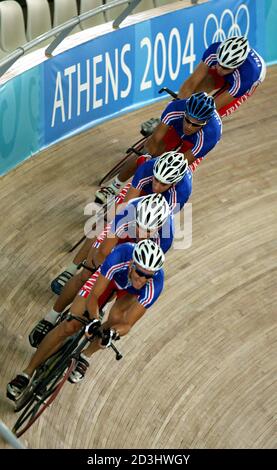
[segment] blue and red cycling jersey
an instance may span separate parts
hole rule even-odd
[[[172,212],[175,213],[182,209],[184,205],[188,200],[191,194],[192,190],[192,172],[188,169],[185,174],[181,181],[173,185],[167,190],[162,193],[169,205]],[[147,195],[153,193],[152,185],[153,177],[154,173],[153,172],[154,165],[157,159],[157,158],[150,160],[146,162],[137,169],[135,174],[132,180],[132,187],[141,191],[141,195]]]
[[[221,77],[223,83],[228,85],[228,93],[235,98],[243,96],[245,94],[252,94],[253,89],[260,83],[262,82],[265,76],[266,68],[265,62],[261,57],[254,49],[250,49],[247,57],[243,64],[237,68],[231,73]],[[203,54],[202,60],[209,68],[214,69],[218,63],[217,58],[217,50],[221,42],[217,42],[210,45]]]
[[[120,239],[118,243],[123,243],[128,241],[135,242],[139,241],[137,238],[136,207],[139,202],[142,198],[136,198],[129,201],[129,202],[124,209],[121,210],[115,217],[111,223],[110,232],[116,235]],[[154,241],[161,247],[165,254],[170,248],[173,242],[174,236],[174,221],[172,213],[167,219],[162,226],[151,238]],[[96,241],[94,245],[97,249]]]
[[[107,257],[100,269],[100,273],[106,278],[115,283],[116,288],[137,296],[137,299],[140,304],[147,309],[155,302],[163,291],[164,281],[164,273],[163,269],[158,270],[154,275],[142,288],[138,290],[133,287],[129,277],[129,267],[133,259],[133,252],[135,245],[134,243],[125,243],[114,248],[112,252]]]
[[[183,125],[184,116],[186,112],[186,108],[187,98],[182,100],[175,100],[169,103],[161,115],[161,121],[168,126],[172,126],[180,139],[184,142],[188,143],[188,147],[191,151],[195,158],[204,157],[217,144],[221,137],[222,133],[222,121],[217,111],[214,111],[213,115],[209,120],[205,126],[204,126],[195,133],[191,135],[184,134]]]

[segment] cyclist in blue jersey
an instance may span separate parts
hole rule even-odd
[[[102,338],[98,341],[90,344],[90,355],[100,349],[109,348],[111,341],[127,334],[134,325],[156,301],[162,292],[164,284],[164,273],[162,268],[164,261],[164,254],[161,248],[151,240],[143,240],[136,244],[128,243],[118,246],[106,259],[101,267],[93,287],[87,290],[85,286],[75,300],[71,308],[71,315],[89,318],[91,322],[86,329],[88,336],[96,329],[102,331]],[[54,328],[41,344],[24,371],[16,376],[7,386],[7,397],[13,400],[17,399],[28,385],[35,370],[43,362],[61,346],[66,338],[76,333],[82,326],[80,322],[70,316]],[[71,375],[70,382],[78,382],[83,378],[89,364],[85,350],[80,358],[75,370]],[[107,301],[114,291],[118,298],[110,310],[108,319],[101,325],[99,318],[99,310]]]
[[[189,99],[171,101],[162,113],[161,121],[155,129],[152,135],[147,139],[144,150],[152,156],[159,156],[166,151],[177,149],[184,154],[184,158],[188,160],[192,172],[196,167],[206,154],[214,148],[221,138],[222,130],[222,124],[221,119],[215,108],[214,98],[203,91],[195,94],[191,95]],[[109,186],[100,188],[96,193],[96,199],[98,202],[105,203],[107,198],[117,194],[120,190],[122,184],[133,175],[136,169],[137,161],[137,157],[135,156],[129,159],[115,179]]]
[[[172,245],[174,236],[174,221],[168,203],[162,194],[153,194],[130,201],[125,208],[116,215],[114,219],[99,236],[94,243],[87,258],[86,267],[71,280],[66,290],[66,295],[60,296],[60,300],[56,302],[53,309],[34,327],[29,336],[29,341],[32,346],[36,347],[54,326],[57,320],[66,307],[73,301],[80,288],[91,276],[91,272],[96,270],[102,263],[116,245],[122,243],[129,241],[136,242],[142,239],[150,238],[160,245],[165,254]]]
[[[117,244],[129,241],[136,241],[140,239],[150,238],[156,242],[162,249],[165,254],[168,251],[173,243],[174,233],[174,220],[168,204],[166,200],[162,194],[153,194],[142,197],[131,200],[115,217],[111,224],[104,231],[98,238],[94,244],[95,250],[91,253],[94,266],[100,266],[106,257]]]
[[[193,95],[188,99],[180,100],[176,100],[169,103],[161,115],[161,122],[150,137],[147,143],[147,149],[151,155],[157,155],[175,146],[180,145],[180,150],[188,161],[189,165],[193,164],[197,159],[205,157],[216,145],[220,140],[222,132],[222,122],[215,108],[213,97],[210,96],[203,92],[200,92]]]
[[[175,213],[181,210],[190,197],[192,190],[192,174],[188,166],[188,162],[182,153],[172,152],[166,152],[158,158],[151,159],[139,166],[133,178],[129,189],[124,199],[124,203],[143,194],[162,193],[167,201],[172,212]]]
[[[115,200],[117,204],[125,203],[140,196],[156,193],[162,193],[169,205],[171,211],[175,213],[180,210],[189,199],[192,189],[192,174],[188,166],[188,161],[183,159],[183,154],[174,152],[167,152],[159,158],[148,161],[141,165],[137,170],[132,181],[120,193]],[[74,273],[65,272],[71,278],[68,283],[65,282],[64,271],[55,279],[55,286],[58,286],[60,290],[55,292],[60,294],[53,307],[40,322],[36,325],[35,330],[44,331],[54,325],[58,317],[73,299],[85,278],[85,273],[77,272],[77,265]],[[87,263],[89,267],[91,256],[89,251],[94,241],[90,240],[90,246],[81,261],[84,261],[87,257]],[[89,271],[86,275],[90,275]]]
[[[243,36],[233,36],[220,43],[216,42],[210,45],[203,54],[202,60],[192,74],[183,84],[180,89],[179,94],[179,98],[185,98],[198,91],[214,92],[221,90],[216,94],[215,101],[216,107],[221,117],[228,116],[238,109],[241,104],[247,100],[264,80],[266,73],[266,66],[262,57],[252,48],[250,48],[247,38]]]

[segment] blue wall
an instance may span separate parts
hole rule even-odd
[[[266,0],[266,13],[265,11],[266,19],[266,26],[265,30],[266,38],[266,55],[265,55],[267,63],[270,64],[277,63],[277,0]]]
[[[166,14],[123,29],[119,29],[81,45],[55,57],[9,81],[0,88],[0,134],[1,138],[0,161],[0,174],[3,174],[20,162],[42,149],[68,136],[116,116],[159,99],[158,90],[164,85],[177,91],[184,79],[190,75],[201,58],[203,52],[207,45],[216,40],[223,40],[227,35],[244,34],[248,36],[251,45],[269,62],[277,59],[275,24],[277,14],[275,0],[214,0],[208,3]]]

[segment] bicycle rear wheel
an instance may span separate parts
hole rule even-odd
[[[100,186],[107,182],[119,173],[120,170],[129,158],[134,155],[134,151],[129,151],[126,156],[119,162],[103,177],[99,183],[99,187]],[[137,152],[141,151],[147,138],[143,137],[132,146]]]
[[[56,371],[54,377],[53,374],[41,381],[35,392],[29,397],[29,402],[26,407],[26,400],[25,403],[25,408],[14,425],[12,432],[18,437],[22,436],[35,422],[54,400],[75,367],[77,362],[76,358],[71,358],[69,365],[65,365]]]

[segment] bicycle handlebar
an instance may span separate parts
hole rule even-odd
[[[78,321],[84,325],[84,327],[88,325],[92,321],[89,319],[75,316],[71,314],[69,314],[70,319],[74,319]],[[113,343],[112,341],[110,346],[115,353],[116,357],[116,360],[118,360],[122,359],[123,356]],[[96,337],[102,338],[102,332],[99,330],[90,338],[86,336],[86,341],[88,341],[92,342],[95,338]]]
[[[116,355],[116,360],[118,360],[122,359],[123,356],[115,346],[112,341],[111,344],[111,348],[112,348]]]
[[[161,88],[158,92],[160,94],[164,92],[165,92],[172,96],[175,100],[179,100],[177,93],[176,93],[167,87],[165,87]]]
[[[134,147],[131,147],[127,149],[126,152],[127,153],[133,152],[134,153],[138,156],[140,156],[144,155],[144,153],[135,149]]]

